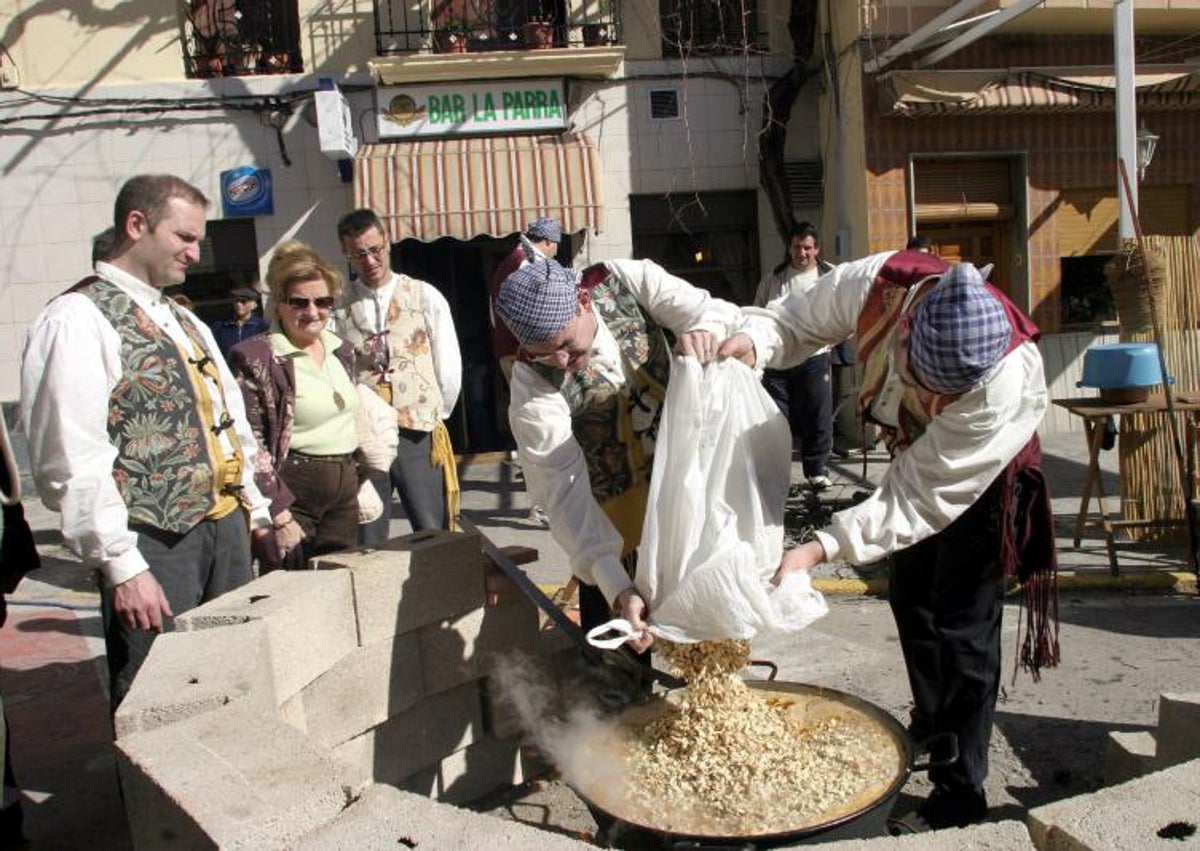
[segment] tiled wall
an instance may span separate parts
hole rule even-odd
[[[279,240],[293,236],[311,242],[321,253],[336,252],[335,223],[349,201],[348,185],[341,183],[335,163],[319,152],[315,129],[295,115],[283,134],[291,166],[285,165],[274,131],[252,115],[199,114],[194,118],[109,121],[73,122],[68,131],[0,135],[0,161],[5,172],[4,191],[0,193],[0,402],[18,398],[18,359],[26,328],[50,299],[88,273],[92,238],[112,223],[112,204],[123,181],[138,173],[173,173],[194,183],[210,198],[209,219],[221,218],[218,172],[245,164],[272,169],[276,214],[256,219],[257,247],[264,259]]]

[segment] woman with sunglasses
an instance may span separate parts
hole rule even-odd
[[[357,545],[359,475],[354,455],[358,444],[356,425],[358,398],[351,375],[354,348],[325,327],[344,282],[340,273],[303,242],[289,241],[279,245],[269,264],[267,276],[275,317],[269,331],[236,345],[230,352],[230,366],[242,390],[250,423],[261,447],[256,474],[257,485],[270,500],[278,554],[265,555],[263,570],[304,568],[309,558]]]

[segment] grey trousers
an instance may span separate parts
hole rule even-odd
[[[448,528],[444,474],[441,468],[431,463],[432,433],[400,428],[399,433],[399,444],[397,456],[388,473],[371,473],[370,480],[379,493],[384,505],[384,511],[381,518],[359,527],[359,539],[361,544],[369,546],[377,545],[387,540],[392,513],[392,490],[399,495],[403,509],[415,531],[430,529],[440,530]]]
[[[178,615],[247,583],[253,578],[246,514],[243,510],[237,510],[219,520],[204,520],[182,537],[150,527],[134,525],[130,528],[138,534],[138,549],[150,566],[150,572],[160,584],[173,613]],[[156,632],[127,627],[113,612],[114,590],[101,581],[101,606],[110,679],[110,700],[114,712],[126,695],[138,671],[145,660],[156,637]],[[174,628],[173,618],[164,618],[164,632]]]

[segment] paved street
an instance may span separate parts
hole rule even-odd
[[[1174,573],[1186,573],[1181,550],[1149,545],[1121,547],[1122,578],[1111,578],[1102,541],[1093,529],[1078,552],[1069,548],[1085,461],[1082,437],[1071,435],[1047,441],[1047,467],[1055,497],[1063,576],[1063,666],[1034,686],[1024,674],[1005,686],[988,794],[1003,816],[1098,785],[1104,735],[1109,729],[1143,729],[1154,725],[1157,694],[1163,691],[1194,691],[1200,681],[1200,622],[1193,599],[1169,593]],[[27,831],[37,847],[125,848],[129,845],[116,785],[103,683],[104,670],[96,596],[89,577],[61,548],[56,517],[32,499],[27,507],[46,565],[24,581],[12,599],[9,622],[1,632],[0,684],[10,716],[14,764],[26,793]],[[822,567],[817,582],[831,597],[832,613],[796,640],[757,645],[755,652],[780,664],[780,679],[820,683],[868,698],[904,719],[907,712],[907,689],[887,602],[860,593],[877,575],[837,565]],[[505,461],[466,465],[461,472],[464,511],[497,543],[536,546],[540,557],[529,569],[536,581],[551,585],[567,578],[566,560],[545,527],[533,517],[516,466]],[[552,822],[569,829],[588,829],[588,816],[568,791],[550,783],[501,808],[520,818],[545,796]],[[861,462],[840,462],[833,467],[835,486],[821,498],[830,504],[847,499],[883,470],[883,457],[872,455],[863,481]],[[1015,640],[1018,611],[1010,605],[1005,624],[1005,653]],[[1108,492],[1115,492],[1115,452],[1104,455]],[[920,795],[923,777],[916,776],[910,790]],[[407,523],[397,520],[392,532],[402,535]],[[1108,590],[1079,590],[1086,584]]]

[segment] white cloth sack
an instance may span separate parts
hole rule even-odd
[[[359,403],[356,416],[356,427],[361,463],[372,471],[387,472],[396,458],[399,440],[397,414],[394,408],[373,390],[362,383],[357,383],[355,387]]]
[[[380,494],[369,478],[361,482],[357,497],[358,513],[358,524],[364,524],[373,522],[383,515],[384,507]]]
[[[702,367],[694,357],[674,357],[657,441],[636,580],[637,588],[648,603],[650,630],[657,636],[678,642],[734,638],[749,639],[762,632],[796,632],[828,612],[827,604],[804,571],[790,574],[778,588],[769,583],[782,557],[785,503],[790,483],[791,435],[789,425],[752,370],[737,360],[714,362]]]

